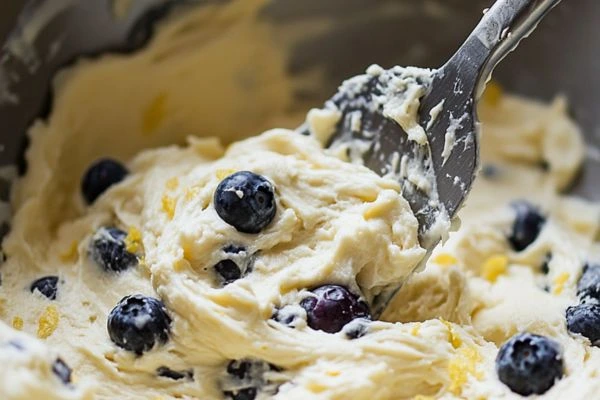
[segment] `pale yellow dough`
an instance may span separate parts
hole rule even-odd
[[[48,120],[36,122],[30,132],[32,142],[27,154],[29,169],[13,190],[13,227],[2,246],[8,260],[1,266],[0,309],[0,399],[222,399],[221,386],[228,360],[251,357],[282,367],[269,378],[280,387],[274,399],[520,399],[498,380],[493,365],[499,346],[515,333],[525,330],[553,337],[563,348],[567,375],[540,399],[587,399],[600,394],[600,349],[565,331],[564,308],[577,302],[575,289],[584,261],[598,260],[597,240],[600,206],[558,193],[573,180],[584,156],[581,134],[567,115],[563,99],[546,105],[509,95],[486,96],[479,110],[483,125],[482,143],[483,165],[494,164],[498,172],[493,177],[479,177],[461,215],[462,225],[433,255],[424,271],[411,276],[380,321],[370,322],[367,334],[358,339],[311,330],[304,324],[291,329],[269,319],[278,307],[299,302],[310,288],[326,283],[344,284],[369,301],[386,283],[403,281],[426,253],[417,242],[417,223],[394,180],[382,178],[360,165],[348,163],[323,150],[319,141],[280,128],[225,146],[243,137],[255,135],[279,121],[294,120],[293,81],[285,75],[285,60],[267,23],[256,21],[256,2],[233,2],[221,9],[207,8],[191,11],[166,24],[147,48],[133,55],[109,56],[82,62],[57,77],[54,109]],[[213,192],[222,178],[241,169],[265,175],[276,187],[278,211],[273,223],[259,235],[241,234],[218,217],[212,203]],[[174,322],[168,343],[138,357],[113,345],[106,331],[106,316],[122,297],[136,292],[162,298]],[[120,274],[106,273],[88,257],[89,241],[97,229],[110,224],[128,231],[142,260],[139,266]],[[523,252],[512,252],[506,239],[514,216],[507,203],[517,198],[529,198],[550,216],[540,237]],[[89,207],[84,204],[79,189],[81,176],[93,160],[109,155],[125,162],[132,173]],[[257,253],[253,271],[244,278],[221,288],[211,267],[223,257],[222,247],[234,243]],[[58,275],[61,281],[55,302],[27,290],[33,280],[46,275]],[[65,387],[50,369],[58,355],[73,368],[74,383]],[[193,370],[194,379],[177,381],[155,376],[161,365],[176,370]],[[315,110],[310,118],[326,127],[334,123]],[[547,277],[539,269],[548,252],[553,253]],[[14,339],[22,343],[25,351],[8,348]],[[545,172],[538,165],[544,160],[550,168]],[[259,392],[259,400],[272,397]]]

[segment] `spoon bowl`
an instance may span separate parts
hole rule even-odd
[[[392,176],[402,183],[402,191],[419,223],[419,241],[429,254],[450,228],[450,222],[462,205],[471,187],[479,167],[479,127],[476,112],[476,104],[494,68],[521,40],[532,32],[540,21],[561,0],[497,0],[491,8],[485,10],[483,18],[456,53],[438,70],[396,67],[386,70],[376,66],[369,67],[368,72],[345,81],[334,96],[325,104],[325,108],[339,115],[339,121],[329,139],[329,147],[344,147],[351,161],[359,161],[380,175]],[[391,285],[373,300],[372,309],[374,315],[379,316],[400,286]],[[426,256],[420,267],[427,261]]]

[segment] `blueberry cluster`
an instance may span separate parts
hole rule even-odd
[[[566,313],[566,317],[567,329],[572,333],[581,335],[587,338],[595,346],[600,346],[600,265],[594,264],[588,264],[583,268],[583,273],[578,283],[577,290],[579,300],[579,304],[567,308]]]
[[[339,285],[325,285],[312,289],[309,296],[303,299],[300,303],[306,314],[307,323],[310,328],[323,331],[327,333],[336,333],[341,331],[347,324],[357,319],[362,319],[364,322],[355,326],[345,332],[348,337],[355,338],[362,336],[366,331],[366,324],[371,317],[367,304],[354,294],[344,287]],[[291,306],[286,306],[277,311],[272,318],[279,322],[293,327],[294,323],[298,316],[293,313],[289,312]]]
[[[281,368],[269,363],[260,360],[250,359],[244,359],[240,360],[233,360],[229,362],[226,368],[226,375],[220,384],[225,397],[234,400],[254,400],[260,392],[266,395],[273,395],[277,393],[278,385],[270,381],[267,375],[268,373],[281,371]]]
[[[514,336],[501,346],[496,359],[496,370],[499,380],[509,387],[513,392],[526,396],[533,394],[543,394],[553,386],[557,380],[561,379],[564,373],[562,354],[559,344],[555,341],[546,337],[529,333],[521,333]]]
[[[516,251],[521,251],[525,249],[537,239],[546,222],[546,217],[540,213],[539,209],[530,203],[524,200],[520,200],[512,203],[511,206],[515,212],[515,217],[508,240],[512,248]]]

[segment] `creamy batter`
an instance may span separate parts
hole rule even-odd
[[[182,15],[163,26],[149,46],[136,54],[83,61],[57,77],[54,109],[47,121],[37,121],[29,132],[33,142],[27,152],[28,172],[13,188],[13,227],[2,246],[8,260],[1,266],[0,309],[0,396],[4,399],[169,399],[180,398],[223,399],[242,387],[231,370],[251,359],[250,381],[258,399],[390,399],[488,399],[520,397],[499,380],[494,366],[499,347],[515,334],[526,331],[550,337],[560,345],[565,373],[540,399],[590,399],[600,393],[600,349],[566,329],[565,308],[578,302],[576,287],[584,265],[599,260],[597,245],[600,206],[560,194],[573,180],[584,157],[582,135],[567,114],[564,99],[545,104],[501,93],[494,85],[481,103],[483,171],[460,215],[463,225],[434,253],[423,272],[409,276],[426,252],[417,241],[417,222],[394,179],[380,177],[361,165],[344,161],[322,147],[320,138],[277,129],[244,139],[289,118],[293,102],[293,83],[286,77],[284,55],[276,49],[268,25],[256,21],[256,4],[233,2],[222,9],[204,8]],[[302,303],[317,285],[340,284],[367,304],[383,285],[408,279],[380,321],[357,318],[335,334],[310,328]],[[258,234],[242,233],[219,217],[213,198],[219,184],[237,171],[251,171],[264,177],[273,188],[276,210],[273,220]],[[107,331],[107,317],[123,297],[140,294],[162,300],[169,317],[168,339],[139,354],[116,345]],[[81,196],[81,180],[90,164],[106,156],[124,162],[130,173],[88,205]],[[516,213],[508,204],[515,199],[529,199],[547,217],[543,228],[532,243],[517,252],[508,240]],[[119,273],[102,268],[90,249],[98,238],[106,238],[108,226],[126,232],[122,244],[137,261]],[[240,277],[224,283],[212,268],[228,257],[240,267]],[[32,282],[47,276],[57,276],[55,297],[30,289]],[[313,111],[308,120],[332,123],[330,114]]]

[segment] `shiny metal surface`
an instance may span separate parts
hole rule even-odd
[[[275,25],[285,26],[291,21],[321,17],[344,22],[321,37],[310,35],[294,49],[289,67],[291,74],[319,65],[326,71],[327,80],[319,92],[298,94],[316,105],[320,104],[334,92],[338,84],[346,77],[361,73],[373,61],[388,67],[395,64],[434,67],[441,65],[450,55],[480,17],[483,9],[490,6],[491,0],[335,0],[279,0],[270,6],[266,16]],[[133,0],[133,9],[127,18],[116,20],[111,15],[111,0],[74,0],[34,37],[35,48],[43,62],[33,68],[15,57],[5,48],[0,52],[0,75],[7,79],[19,102],[1,102],[0,107],[0,145],[0,165],[9,165],[21,160],[26,141],[25,130],[35,117],[47,113],[50,108],[51,77],[61,66],[71,63],[80,55],[94,55],[106,51],[131,51],[143,44],[152,31],[153,21],[163,14],[165,10],[151,11],[154,7],[173,2],[166,0]],[[596,0],[563,1],[543,22],[535,35],[510,56],[495,73],[495,77],[509,90],[548,99],[561,91],[571,102],[574,117],[582,127],[590,146],[600,145],[600,77],[600,3]],[[0,41],[12,30],[13,37],[36,10],[48,3],[65,0],[34,0],[23,10],[23,1],[13,0],[0,4]],[[600,173],[600,164],[591,158],[586,164],[583,174],[573,191],[588,198],[600,199],[600,186],[596,175]],[[22,11],[20,18],[16,16],[18,10]],[[376,13],[376,9],[387,10]],[[60,38],[60,46],[55,45]]]
[[[363,75],[353,80],[361,82],[359,86],[348,89],[344,84],[328,103],[341,112],[342,117],[331,139],[332,145],[358,140],[369,145],[369,149],[361,155],[364,164],[377,173],[383,175],[394,172],[402,184],[404,197],[409,203],[419,222],[419,239],[422,246],[430,250],[439,242],[441,233],[434,229],[439,220],[454,216],[466,198],[478,171],[479,159],[479,124],[477,120],[476,103],[490,75],[499,62],[515,49],[521,39],[530,34],[541,20],[561,0],[499,0],[487,11],[463,44],[443,66],[435,71],[419,109],[420,125],[425,128],[428,147],[413,141],[394,120],[385,116],[384,106],[379,99],[389,93],[395,93],[393,97],[401,99],[405,93],[397,93],[393,87],[395,79],[404,79],[404,70],[390,69],[375,76]],[[435,180],[435,186],[427,190],[423,190],[415,185],[398,164],[420,164],[419,171]],[[390,287],[377,297],[372,305],[373,314],[379,315],[400,287]],[[447,149],[448,144],[445,136],[449,134],[453,136],[451,147]],[[435,118],[431,112],[437,107],[443,107]],[[361,121],[358,129],[353,128],[358,117]],[[418,84],[426,84],[417,78],[410,77]]]

